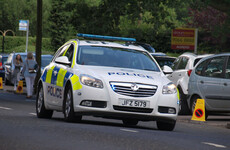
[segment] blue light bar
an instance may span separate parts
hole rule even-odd
[[[77,36],[80,37],[86,38],[97,39],[109,40],[114,41],[123,41],[132,42],[136,42],[136,39],[134,38],[129,38],[121,37],[107,36],[98,35],[86,34],[78,33]]]

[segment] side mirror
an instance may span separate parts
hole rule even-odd
[[[65,65],[71,65],[71,62],[69,61],[67,56],[61,56],[55,59],[55,63],[59,63]]]
[[[170,66],[164,65],[162,69],[165,75],[166,74],[171,74],[173,72],[172,68],[168,67]]]

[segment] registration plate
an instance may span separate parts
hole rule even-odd
[[[135,100],[123,99],[119,99],[119,105],[122,106],[134,107],[149,108],[150,106],[150,105],[149,101],[139,100]]]

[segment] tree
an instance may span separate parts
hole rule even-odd
[[[68,20],[68,16],[66,10],[66,5],[65,1],[61,0],[52,0],[52,9],[50,13],[51,14],[49,19],[51,24],[50,29],[51,44],[52,46],[54,51],[56,51],[65,41],[66,43],[66,38],[68,31],[67,25]]]

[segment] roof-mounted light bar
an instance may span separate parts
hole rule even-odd
[[[136,40],[137,39],[133,38],[120,37],[108,36],[96,35],[90,34],[86,34],[78,33],[77,36],[80,37],[92,39],[99,39],[104,40],[117,41],[121,41],[132,42],[136,42]]]

